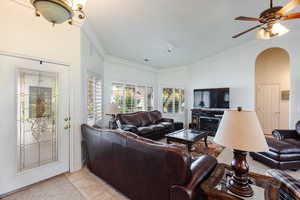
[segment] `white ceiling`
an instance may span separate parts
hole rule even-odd
[[[217,53],[250,40],[255,39],[255,31],[236,39],[232,39],[231,36],[244,30],[249,27],[257,24],[254,22],[242,22],[234,21],[233,18],[241,15],[252,17],[258,17],[261,11],[268,8],[269,4],[268,0],[88,0],[86,7],[86,11],[90,22],[96,31],[102,44],[107,52],[112,55],[132,61],[144,63],[144,58],[151,60],[146,64],[159,68],[180,66],[194,63],[202,58],[213,55]],[[285,5],[289,0],[274,0],[274,5]],[[172,48],[172,53],[168,53],[168,48]]]

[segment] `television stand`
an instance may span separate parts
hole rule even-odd
[[[215,136],[216,133],[219,126],[219,124],[223,116],[225,110],[223,109],[209,109],[195,108],[191,110],[192,112],[192,121],[190,125],[190,128],[195,130],[204,131],[208,131],[210,136]]]

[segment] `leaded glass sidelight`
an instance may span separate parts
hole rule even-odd
[[[57,107],[58,99],[57,90],[58,74],[53,72],[46,72],[34,70],[22,69],[18,71],[18,87],[17,91],[18,103],[17,123],[18,127],[17,145],[18,159],[18,172],[44,165],[58,160],[57,131]]]

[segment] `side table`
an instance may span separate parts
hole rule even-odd
[[[181,130],[184,129],[184,125],[183,122],[174,122],[174,127],[175,131]]]
[[[252,187],[254,191],[254,196],[247,198],[238,196],[232,193],[228,190],[226,186],[228,178],[233,175],[233,171],[232,171],[230,166],[225,164],[218,164],[213,172],[208,179],[203,182],[200,187],[202,191],[208,200],[239,200],[243,199],[248,200],[248,199],[259,200],[279,200],[279,191],[281,184],[281,182],[272,177],[267,176],[254,173],[250,172],[249,175],[249,180]]]

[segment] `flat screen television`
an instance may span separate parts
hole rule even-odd
[[[211,89],[195,89],[194,92],[194,107],[197,108],[208,108],[221,109],[225,109],[229,108],[230,98],[230,89],[228,88],[215,88]]]

